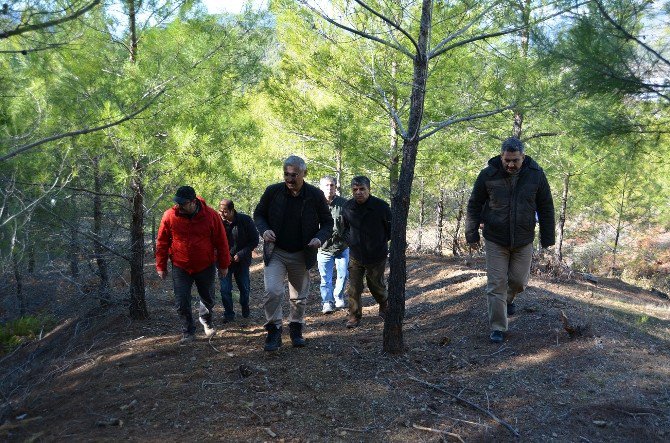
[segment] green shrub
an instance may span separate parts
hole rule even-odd
[[[39,334],[51,329],[55,324],[55,320],[48,316],[26,316],[0,325],[0,355],[9,352],[17,346],[27,341],[35,339]]]

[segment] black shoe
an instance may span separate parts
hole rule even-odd
[[[274,324],[265,325],[265,329],[268,331],[267,335],[264,348],[265,351],[276,351],[282,344],[281,336],[282,328]]]
[[[303,338],[302,333],[303,324],[298,322],[290,322],[289,325],[289,332],[293,347],[304,347],[306,343],[305,339]]]
[[[221,322],[224,324],[225,324],[229,323],[234,322],[235,318],[234,316],[232,317],[225,317],[225,316],[221,318]]]
[[[502,343],[504,340],[502,331],[492,331],[490,335],[490,339],[492,343]]]
[[[512,301],[512,303],[507,303],[507,314],[508,316],[512,316],[515,315],[516,310],[515,309],[515,305]]]
[[[248,305],[246,306],[242,306],[242,317],[244,318],[248,318],[250,315],[250,309]]]

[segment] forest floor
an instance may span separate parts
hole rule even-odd
[[[399,357],[382,353],[383,323],[368,292],[361,326],[350,331],[345,328],[346,312],[321,315],[317,275],[315,271],[306,316],[306,348],[292,348],[284,327],[284,346],[274,353],[263,352],[262,267],[256,256],[252,269],[252,317],[227,324],[217,323],[218,332],[210,341],[201,334],[195,342],[180,347],[179,321],[173,307],[171,285],[148,274],[150,321],[130,321],[121,308],[105,313],[93,308],[86,315],[67,318],[55,330],[0,359],[4,411],[0,421],[0,440],[7,441],[310,441],[559,441],[563,442],[670,441],[670,299],[615,280],[602,279],[596,284],[578,280],[563,282],[535,276],[517,300],[517,314],[510,320],[510,330],[502,346],[489,343],[484,290],[486,278],[482,259],[471,260],[418,256],[407,258],[408,275],[404,329],[405,353]],[[562,328],[561,312],[584,333],[573,338]]]

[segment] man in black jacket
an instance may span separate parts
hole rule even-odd
[[[480,172],[468,203],[465,233],[467,242],[474,248],[479,248],[479,226],[483,223],[483,235],[486,240],[487,287],[488,311],[492,342],[501,343],[504,339],[503,334],[508,328],[508,315],[513,315],[515,310],[514,300],[516,295],[524,290],[529,277],[535,231],[536,219],[540,226],[540,243],[543,248],[551,246],[555,243],[555,224],[553,200],[548,182],[543,170],[534,160],[524,154],[524,145],[518,138],[510,137],[502,143],[501,155],[490,159],[487,167]]]
[[[259,236],[252,219],[248,215],[237,212],[234,208],[234,201],[227,199],[222,199],[219,205],[219,212],[226,231],[229,245],[231,260],[229,271],[226,276],[220,276],[220,280],[222,303],[224,308],[223,323],[231,322],[235,317],[232,295],[232,281],[233,275],[240,294],[240,302],[243,318],[248,318],[250,314],[249,304],[250,282],[249,268],[251,263],[252,253],[259,243]]]
[[[354,328],[358,326],[362,317],[362,307],[361,296],[363,289],[363,278],[365,277],[369,289],[379,306],[379,315],[383,318],[386,313],[388,304],[387,300],[388,296],[384,275],[388,252],[388,242],[390,238],[391,211],[389,205],[381,199],[370,195],[370,179],[364,176],[357,176],[352,179],[351,186],[353,198],[345,203],[342,213],[346,231],[345,238],[350,248],[348,300],[349,304],[349,314],[346,328]]]
[[[281,345],[281,333],[283,317],[282,308],[282,301],[284,294],[284,280],[288,276],[290,305],[289,324],[290,337],[294,347],[301,347],[306,344],[302,335],[305,306],[309,288],[309,271],[316,263],[317,250],[332,234],[334,222],[322,191],[318,188],[304,182],[307,170],[304,160],[296,156],[290,156],[284,162],[284,181],[267,187],[256,208],[253,215],[258,231],[263,238],[265,297],[264,308],[267,321],[265,327],[268,332],[265,345],[265,351],[276,351]]]

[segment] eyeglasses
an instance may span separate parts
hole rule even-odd
[[[284,173],[284,177],[286,178],[290,177],[292,178],[296,178],[301,174],[300,172],[296,173],[290,173],[285,171]]]

